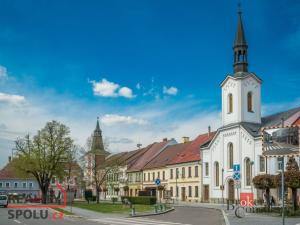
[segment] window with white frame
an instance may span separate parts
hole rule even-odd
[[[265,157],[261,156],[259,156],[259,164],[260,172],[264,172],[265,170]]]
[[[6,188],[9,188],[10,187],[10,183],[8,182],[6,182],[5,185]]]
[[[22,185],[23,188],[26,188],[27,184],[26,182],[23,182]]]
[[[18,188],[18,182],[14,182],[14,188]]]

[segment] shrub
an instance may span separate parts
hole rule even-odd
[[[133,197],[127,196],[123,196],[122,195],[121,200],[124,204],[124,199],[128,199],[129,202],[133,204],[137,204],[152,205],[156,204],[157,199],[155,198],[157,197],[149,196],[143,196]]]
[[[112,197],[111,199],[113,203],[117,202],[118,200],[118,198],[116,197]]]
[[[93,200],[92,199],[92,190],[87,190],[84,192],[84,196],[86,200],[87,201]]]

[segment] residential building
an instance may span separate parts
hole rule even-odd
[[[195,139],[191,142],[185,143],[184,148],[181,152],[175,156],[171,161],[166,164],[169,175],[168,182],[168,188],[171,194],[171,198],[177,201],[200,202],[202,198],[202,161],[200,155],[200,146],[205,144],[211,140],[214,136],[216,132],[210,132],[202,134]]]
[[[150,145],[145,148],[145,152],[139,157],[137,159],[132,165],[128,166],[127,170],[129,193],[130,196],[138,196],[139,191],[143,190],[144,189],[143,184],[143,169],[147,164],[148,163],[164,150],[167,146],[176,144],[177,142],[173,139],[169,140],[165,139],[161,142],[156,142]]]
[[[0,193],[11,195],[21,195],[26,197],[31,196],[32,198],[35,197],[40,197],[41,195],[39,185],[35,178],[29,175],[25,177],[23,175],[22,177],[18,174],[13,166],[13,160],[9,156],[9,161],[6,165],[5,167],[0,170]]]
[[[176,144],[168,146],[147,164],[143,167],[143,190],[147,192],[147,195],[153,196],[157,196],[158,199],[166,199],[171,197],[171,192],[169,186],[170,173],[167,167],[168,163],[169,163],[183,151],[191,142]],[[155,182],[156,179],[159,179],[161,183],[158,186]],[[159,186],[163,188],[158,191]]]

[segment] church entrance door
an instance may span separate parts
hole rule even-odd
[[[228,200],[233,201],[234,201],[235,197],[234,194],[235,196],[234,190],[235,192],[234,185],[234,180],[230,179],[228,182]]]

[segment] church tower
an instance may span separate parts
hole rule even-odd
[[[233,74],[228,75],[222,83],[221,85],[222,91],[222,122],[223,126],[231,124],[244,122],[260,124],[261,122],[261,80],[253,73],[248,71],[248,47],[244,30],[242,18],[242,13],[240,9],[238,11],[238,20],[237,29],[234,42],[233,49]]]
[[[105,157],[107,156],[107,153],[104,148],[103,140],[102,136],[102,132],[100,128],[99,122],[99,118],[97,118],[97,121],[96,128],[94,131],[92,141],[91,152],[95,157],[95,162],[97,166],[101,166],[103,165],[105,161]]]

